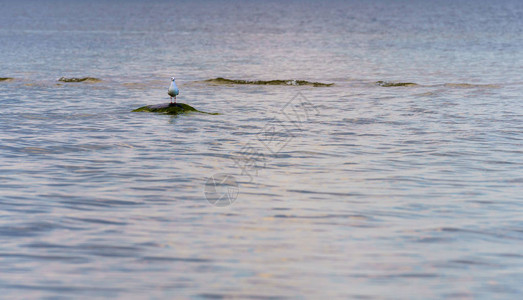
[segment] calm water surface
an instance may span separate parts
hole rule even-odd
[[[518,299],[523,291],[523,188],[523,3],[519,1],[292,1],[288,2],[186,1],[2,1],[0,11],[0,76],[13,79],[0,81],[0,288],[3,299],[119,298],[124,299],[213,298],[361,298],[365,299],[450,298]],[[218,115],[194,114],[175,116],[130,112],[137,107],[169,101],[166,90],[174,74],[181,91],[178,101]],[[218,173],[232,174],[238,183],[238,197],[231,207],[214,207],[204,196],[206,178]],[[217,77],[245,80],[302,80],[335,84],[328,87],[284,85],[241,85],[204,82]],[[265,147],[259,136],[278,126],[278,146]],[[61,77],[99,77],[99,82],[67,83],[56,81]],[[285,108],[296,108],[302,122],[290,123]],[[299,98],[307,106],[284,105]]]

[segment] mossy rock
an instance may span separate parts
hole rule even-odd
[[[92,77],[83,77],[79,78],[73,77],[69,78],[65,77],[62,77],[58,79],[58,81],[71,83],[82,82],[90,82],[92,83],[101,81],[101,79]]]
[[[141,107],[132,111],[133,112],[149,112],[160,113],[170,115],[176,115],[188,113],[195,112],[213,115],[218,115],[218,113],[209,113],[200,111],[189,105],[182,103],[164,103],[166,104],[149,105]]]
[[[416,83],[408,82],[393,82],[381,81],[377,81],[376,84],[382,87],[392,87],[409,86],[414,86],[418,85]]]
[[[252,85],[283,85],[302,86],[325,87],[335,85],[331,83],[311,82],[303,80],[246,80],[226,79],[228,78],[217,77],[219,78],[209,79],[205,81],[214,84],[221,84]]]

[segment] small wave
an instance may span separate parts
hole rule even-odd
[[[58,81],[65,82],[100,82],[101,80],[102,79],[91,77],[79,77],[81,78],[73,77],[68,78],[66,77],[62,77],[58,79]]]
[[[442,83],[444,84],[428,85],[420,85],[422,86],[429,87],[442,87],[440,86],[451,88],[500,88],[501,86],[497,84],[484,84],[462,83]],[[411,82],[398,82],[380,81],[376,81],[375,84],[382,87],[390,87],[413,86],[421,86],[419,85],[419,84]]]
[[[15,78],[7,77],[0,77],[0,82],[3,81],[10,81],[14,79]]]
[[[367,118],[356,118],[352,119],[348,118],[344,118],[343,121],[353,124],[358,125],[364,125],[377,123],[378,121],[377,119]]]
[[[392,87],[409,86],[417,86],[418,84],[410,82],[394,82],[382,81],[378,81],[375,83],[379,86],[384,87]]]
[[[208,83],[217,84],[227,84],[250,85],[285,85],[302,86],[325,87],[334,85],[333,83],[329,83],[313,82],[302,80],[267,80],[269,81],[261,80],[236,80],[219,77],[218,78],[210,79],[203,81]]]

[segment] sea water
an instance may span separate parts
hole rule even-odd
[[[365,299],[446,298],[521,298],[523,273],[522,165],[523,113],[523,2],[515,1],[205,1],[6,1],[0,7],[0,78],[0,107],[0,288],[3,299],[121,298],[126,299],[211,298],[360,298]],[[216,115],[196,113],[172,115],[130,111],[142,106],[170,102],[167,89],[174,75],[181,92],[177,101]],[[81,82],[65,82],[69,78],[92,78]]]

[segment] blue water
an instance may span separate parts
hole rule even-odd
[[[521,299],[523,275],[523,150],[523,1],[257,1],[7,1],[0,3],[0,77],[12,79],[0,81],[0,289],[3,299],[121,298],[126,299],[226,298],[499,299]],[[177,101],[216,115],[194,113],[176,116],[130,112],[140,106],[168,102],[167,88],[173,75],[181,91]],[[218,174],[231,175],[238,189],[227,190],[234,200],[222,206],[208,202],[208,179]],[[239,80],[286,80],[284,85],[243,85],[205,81],[220,77]],[[60,77],[93,77],[100,80],[71,83],[58,81]],[[335,84],[327,87],[294,84],[292,79]]]

